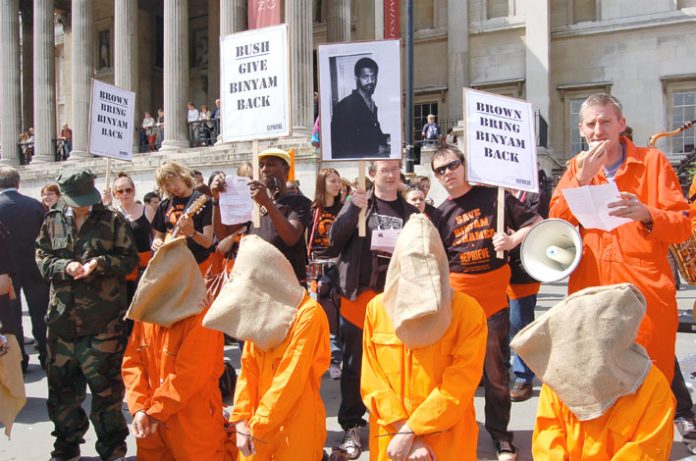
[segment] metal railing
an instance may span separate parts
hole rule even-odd
[[[55,162],[67,160],[70,154],[70,143],[63,138],[51,139],[53,156]],[[20,165],[27,165],[31,163],[35,153],[35,141],[30,141],[28,142],[17,142],[17,152],[20,163]]]
[[[216,119],[206,120],[188,122],[189,134],[189,143],[190,147],[212,146],[216,143],[219,132],[219,126],[220,118]]]

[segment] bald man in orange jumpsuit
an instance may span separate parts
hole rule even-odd
[[[235,450],[230,441],[226,452],[227,436],[222,408],[222,399],[218,385],[219,379],[223,371],[223,333],[203,327],[201,323],[207,310],[197,315],[190,316],[175,323],[169,328],[153,323],[136,321],[124,357],[122,373],[126,389],[126,400],[133,419],[133,427],[137,445],[137,457],[139,461],[164,461],[233,460]]]
[[[637,286],[647,299],[647,311],[638,333],[637,342],[645,347],[658,368],[663,372],[669,382],[673,378],[676,334],[678,325],[678,315],[674,282],[667,258],[668,245],[686,240],[690,235],[689,207],[681,191],[678,180],[668,160],[658,149],[636,147],[629,139],[620,136],[626,125],[620,102],[610,95],[598,94],[590,97],[581,105],[579,131],[590,143],[591,148],[572,159],[555,192],[551,202],[550,217],[564,219],[576,225],[580,224],[570,210],[562,193],[563,189],[588,185],[596,185],[614,181],[621,193],[621,198],[610,205],[610,215],[625,217],[633,221],[608,232],[580,227],[583,243],[583,256],[578,268],[570,277],[568,292],[572,293],[586,287],[628,282]]]

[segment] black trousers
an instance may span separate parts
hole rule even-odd
[[[675,356],[675,367],[673,380],[671,384],[671,388],[676,400],[676,407],[675,418],[682,417],[694,417],[694,413],[692,409],[693,403],[691,396],[685,384],[685,382],[679,364]]]
[[[354,325],[341,316],[339,320],[339,330],[343,343],[343,365],[340,383],[341,401],[338,413],[338,421],[344,431],[352,427],[362,427],[367,424],[363,417],[366,412],[366,408],[362,400],[360,392],[360,384],[362,353],[362,340],[363,330]]]
[[[50,284],[43,279],[24,275],[15,275],[12,280],[15,292],[17,297],[12,304],[12,314],[14,318],[18,323],[18,333],[17,338],[20,345],[23,349],[24,334],[22,322],[22,317],[21,294],[23,292],[27,302],[32,326],[32,335],[36,341],[36,344],[41,362],[44,363],[46,355],[46,347],[47,329],[45,321],[49,300],[49,294]],[[23,351],[23,355],[27,360],[27,356]]]

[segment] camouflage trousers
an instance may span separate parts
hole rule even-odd
[[[81,406],[86,396],[86,386],[89,386],[92,396],[90,418],[97,434],[96,450],[103,460],[111,460],[125,455],[127,448],[125,441],[128,434],[128,428],[121,409],[125,390],[121,374],[121,364],[127,339],[124,333],[111,333],[86,336],[68,340],[51,333],[49,326],[47,349],[48,353],[47,373],[49,392],[47,404],[49,417],[56,428],[51,434],[56,437],[52,456],[69,459],[80,454],[79,444],[84,443],[83,437],[89,426],[88,418]]]

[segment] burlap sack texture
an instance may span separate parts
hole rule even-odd
[[[193,255],[186,245],[186,238],[180,237],[163,244],[154,254],[140,280],[133,299],[126,316],[130,319],[158,324],[168,328],[179,321],[202,312],[205,307],[207,293],[204,281],[197,263]]]
[[[0,423],[5,426],[4,434],[9,438],[11,433],[12,427],[17,415],[26,403],[26,399],[24,381],[21,366],[22,357],[19,344],[15,336],[10,334],[6,335],[8,341],[9,349],[8,353],[0,357]]]
[[[449,282],[449,266],[445,250],[438,232],[429,219],[424,214],[413,214],[400,233],[388,268],[382,302],[393,324],[396,336],[410,349],[428,346],[439,340],[449,327],[452,315],[451,306],[452,292]]]
[[[223,288],[204,317],[203,323],[205,327],[221,331],[232,337],[245,341],[250,341],[262,350],[270,351],[284,341],[297,313],[297,309],[305,295],[305,290],[300,286],[290,263],[280,251],[272,245],[256,235],[250,235],[242,238],[231,276],[231,280]]]
[[[634,341],[646,308],[646,301],[641,292],[632,284],[625,283],[616,285],[588,288],[575,293],[563,300],[517,334],[510,344],[541,380],[552,389],[579,420],[584,421],[600,417],[621,397],[636,392],[644,380],[652,365],[645,349]]]

